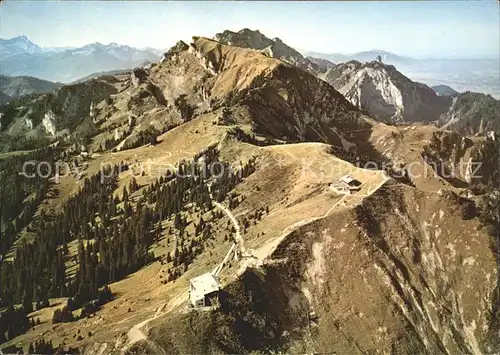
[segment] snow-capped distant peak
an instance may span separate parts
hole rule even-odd
[[[19,54],[28,53],[39,53],[43,51],[41,47],[30,41],[26,35],[22,35],[8,39],[0,39],[0,46],[3,58]]]

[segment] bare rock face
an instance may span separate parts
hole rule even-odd
[[[44,114],[44,117],[42,121],[42,125],[46,132],[51,136],[55,136],[56,134],[55,117],[54,113],[50,110],[48,112]]]
[[[14,128],[10,132],[14,135],[27,133],[16,130],[15,123],[20,120],[30,120],[30,129],[34,129],[38,131],[38,136],[46,136],[50,138],[55,137],[57,132],[68,129],[70,132],[74,129],[86,118],[90,116],[90,111],[91,103],[101,101],[118,91],[111,81],[96,79],[92,79],[85,82],[63,86],[52,93],[41,94],[30,99],[21,105],[14,101],[8,106],[3,107],[6,126],[14,124]]]
[[[500,133],[500,101],[489,95],[478,93],[466,92],[457,94],[453,99],[452,103],[448,110],[439,117],[439,122],[443,129],[450,129],[465,135],[473,135],[478,134],[483,135],[492,130],[498,134]]]
[[[465,187],[463,183],[467,183],[469,188],[487,186],[491,188],[497,188],[500,184],[500,145],[497,140],[498,136],[469,138],[459,135],[458,133],[446,131],[436,131],[425,146],[423,155],[426,160],[433,168],[438,175],[448,179],[457,186],[461,187]]]
[[[432,86],[432,88],[438,95],[443,96],[451,96],[453,97],[460,93],[458,92],[449,86],[445,85],[435,85],[437,86]]]
[[[306,58],[316,65],[320,67],[326,68],[328,71],[328,69],[332,69],[336,67],[336,64],[328,60],[320,58],[310,57],[306,57]]]
[[[131,74],[131,81],[134,86],[138,88],[139,84],[145,82],[145,81],[147,77],[147,71],[142,68],[137,67],[136,69],[135,67]]]
[[[438,96],[430,87],[412,81],[397,71],[393,65],[386,65],[377,61],[363,64],[355,60],[336,66],[324,79],[331,84],[349,100],[355,105],[366,111],[371,115],[382,121],[407,123],[418,122],[432,122],[437,120],[447,109],[451,101],[450,98]]]
[[[488,131],[500,132],[500,122],[498,114],[500,107],[500,102],[489,95],[467,92],[454,95],[439,95],[431,88],[423,84],[414,82],[399,72],[391,65],[386,65],[379,61],[375,61],[363,64],[355,60],[335,66],[323,78],[331,84],[353,104],[366,111],[372,116],[384,122],[405,124],[420,123],[434,123],[445,129],[449,129],[464,135],[483,135]]]

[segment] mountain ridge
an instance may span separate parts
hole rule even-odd
[[[306,58],[298,51],[284,43],[281,39],[277,38],[270,39],[257,30],[255,31],[245,28],[237,32],[227,30],[221,33],[215,34],[214,39],[221,43],[246,48],[250,48],[263,51],[268,55],[274,58],[280,59],[290,64],[295,65],[302,69],[310,72],[316,74],[325,72],[328,69],[315,63]]]
[[[0,38],[0,49],[1,60],[10,56],[25,53],[39,53],[44,52],[42,48],[29,40],[26,35],[19,36],[7,39]]]
[[[34,93],[43,93],[53,91],[62,86],[62,83],[56,83],[36,78],[37,77],[25,76],[12,77],[0,75],[0,91],[7,95],[11,98],[18,98],[22,96]]]
[[[489,131],[500,133],[498,113],[500,109],[500,101],[487,94],[466,92],[459,93],[447,87],[447,92],[452,95],[439,95],[436,90],[424,84],[413,81],[401,73],[393,66],[375,61],[363,64],[354,60],[337,66],[329,72],[325,79],[343,94],[354,104],[370,113],[374,117],[386,122],[409,124],[416,123],[434,123],[446,129],[452,129],[466,135],[485,134]]]
[[[451,95],[438,95],[435,90],[425,84],[414,81],[396,69],[395,65],[389,64],[396,62],[402,65],[414,59],[406,57],[398,56],[388,52],[375,50],[358,53],[360,61],[352,59],[343,63],[335,64],[327,60],[310,57],[303,57],[299,52],[285,44],[280,39],[270,39],[260,32],[244,29],[238,32],[226,31],[216,34],[214,38],[226,44],[263,51],[269,55],[301,68],[329,83],[346,97],[351,103],[364,110],[374,117],[385,122],[389,122],[401,124],[426,123],[434,123],[448,127],[461,127],[465,126],[479,128],[477,124],[450,125],[446,120],[469,122],[476,120],[472,110],[464,109],[457,110],[452,104]],[[489,113],[484,122],[492,122],[481,126],[480,132],[484,135],[486,127],[493,127],[498,134],[494,110],[483,110]],[[469,130],[466,134],[476,134],[480,131]],[[488,100],[484,99],[480,101],[487,104]],[[480,94],[476,97],[488,97]],[[452,112],[460,112],[458,116]],[[458,105],[465,101],[459,100]],[[494,103],[488,105],[495,107]]]
[[[394,66],[375,61],[363,63],[356,61],[351,61],[337,66],[328,74],[325,80],[331,83],[354,104],[366,110],[375,117],[386,121],[406,123],[419,122],[429,122],[436,121],[442,113],[444,113],[451,103],[450,99],[438,96],[432,89],[424,84],[414,82],[396,70]]]
[[[315,52],[311,53],[304,51],[304,55],[328,59],[335,63],[342,63],[354,60],[362,62],[370,62],[374,60],[380,55],[384,63],[395,65],[402,73],[416,81],[422,82],[430,86],[434,86],[440,84],[445,84],[461,91],[469,91],[482,92],[493,95],[498,99],[500,98],[500,87],[497,79],[499,75],[498,62],[499,58],[431,58],[425,59],[402,56],[381,50],[377,50],[367,55],[357,56],[356,53],[349,55],[331,55]]]

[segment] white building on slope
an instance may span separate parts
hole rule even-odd
[[[190,280],[189,296],[191,303],[195,308],[213,306],[217,306],[218,302],[218,295],[221,288],[222,290],[222,285],[217,277],[211,273],[206,273]]]

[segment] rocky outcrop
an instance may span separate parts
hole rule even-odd
[[[175,45],[168,50],[162,57],[159,63],[163,63],[164,61],[169,59],[186,50],[188,50],[189,46],[184,42],[182,41],[178,41]]]
[[[85,119],[89,117],[91,112],[91,104],[99,102],[107,98],[112,94],[116,93],[117,90],[113,83],[105,80],[95,79],[81,83],[63,86],[56,91],[44,94],[39,94],[12,101],[0,108],[4,116],[3,121],[6,125],[2,128],[6,129],[12,136],[24,135],[28,131],[19,129],[17,122],[22,121],[30,121],[29,130],[34,129],[38,132],[36,138],[42,138],[45,136],[53,139],[58,131],[67,130],[71,132]],[[8,129],[9,125],[12,129]]]
[[[140,84],[145,82],[147,77],[147,73],[145,69],[137,67],[138,68],[134,68],[131,74],[131,81],[134,86],[134,87],[138,87]]]
[[[56,134],[56,127],[55,123],[56,121],[54,113],[50,110],[44,114],[44,117],[42,121],[42,125],[46,132],[51,136],[55,136]]]
[[[469,188],[487,186],[491,189],[500,187],[500,143],[496,134],[492,137],[468,138],[460,135],[454,132],[444,131],[436,131],[432,136],[428,143],[424,146],[423,157],[436,172],[440,176],[460,187],[466,187],[458,181],[466,182]]]
[[[434,123],[445,129],[452,130],[461,134],[470,136],[478,134],[483,135],[488,131],[500,132],[500,122],[498,112],[500,112],[500,102],[489,95],[467,92],[442,95],[424,84],[414,82],[399,72],[394,66],[375,61],[364,64],[356,61],[352,61],[340,64],[328,71],[323,79],[331,84],[353,104],[366,111],[372,116],[384,122],[405,124],[422,123]]]
[[[363,64],[354,60],[336,66],[324,79],[331,84],[352,103],[364,110],[377,119],[387,122],[409,123],[420,122],[433,122],[438,120],[441,114],[448,109],[451,99],[439,96],[428,86],[414,82],[396,70],[394,66],[384,64],[378,61]]]
[[[467,92],[457,94],[453,99],[452,103],[448,110],[440,116],[439,123],[443,129],[450,129],[465,135],[485,135],[488,131],[493,131],[500,135],[500,101],[489,95],[478,93]]]

